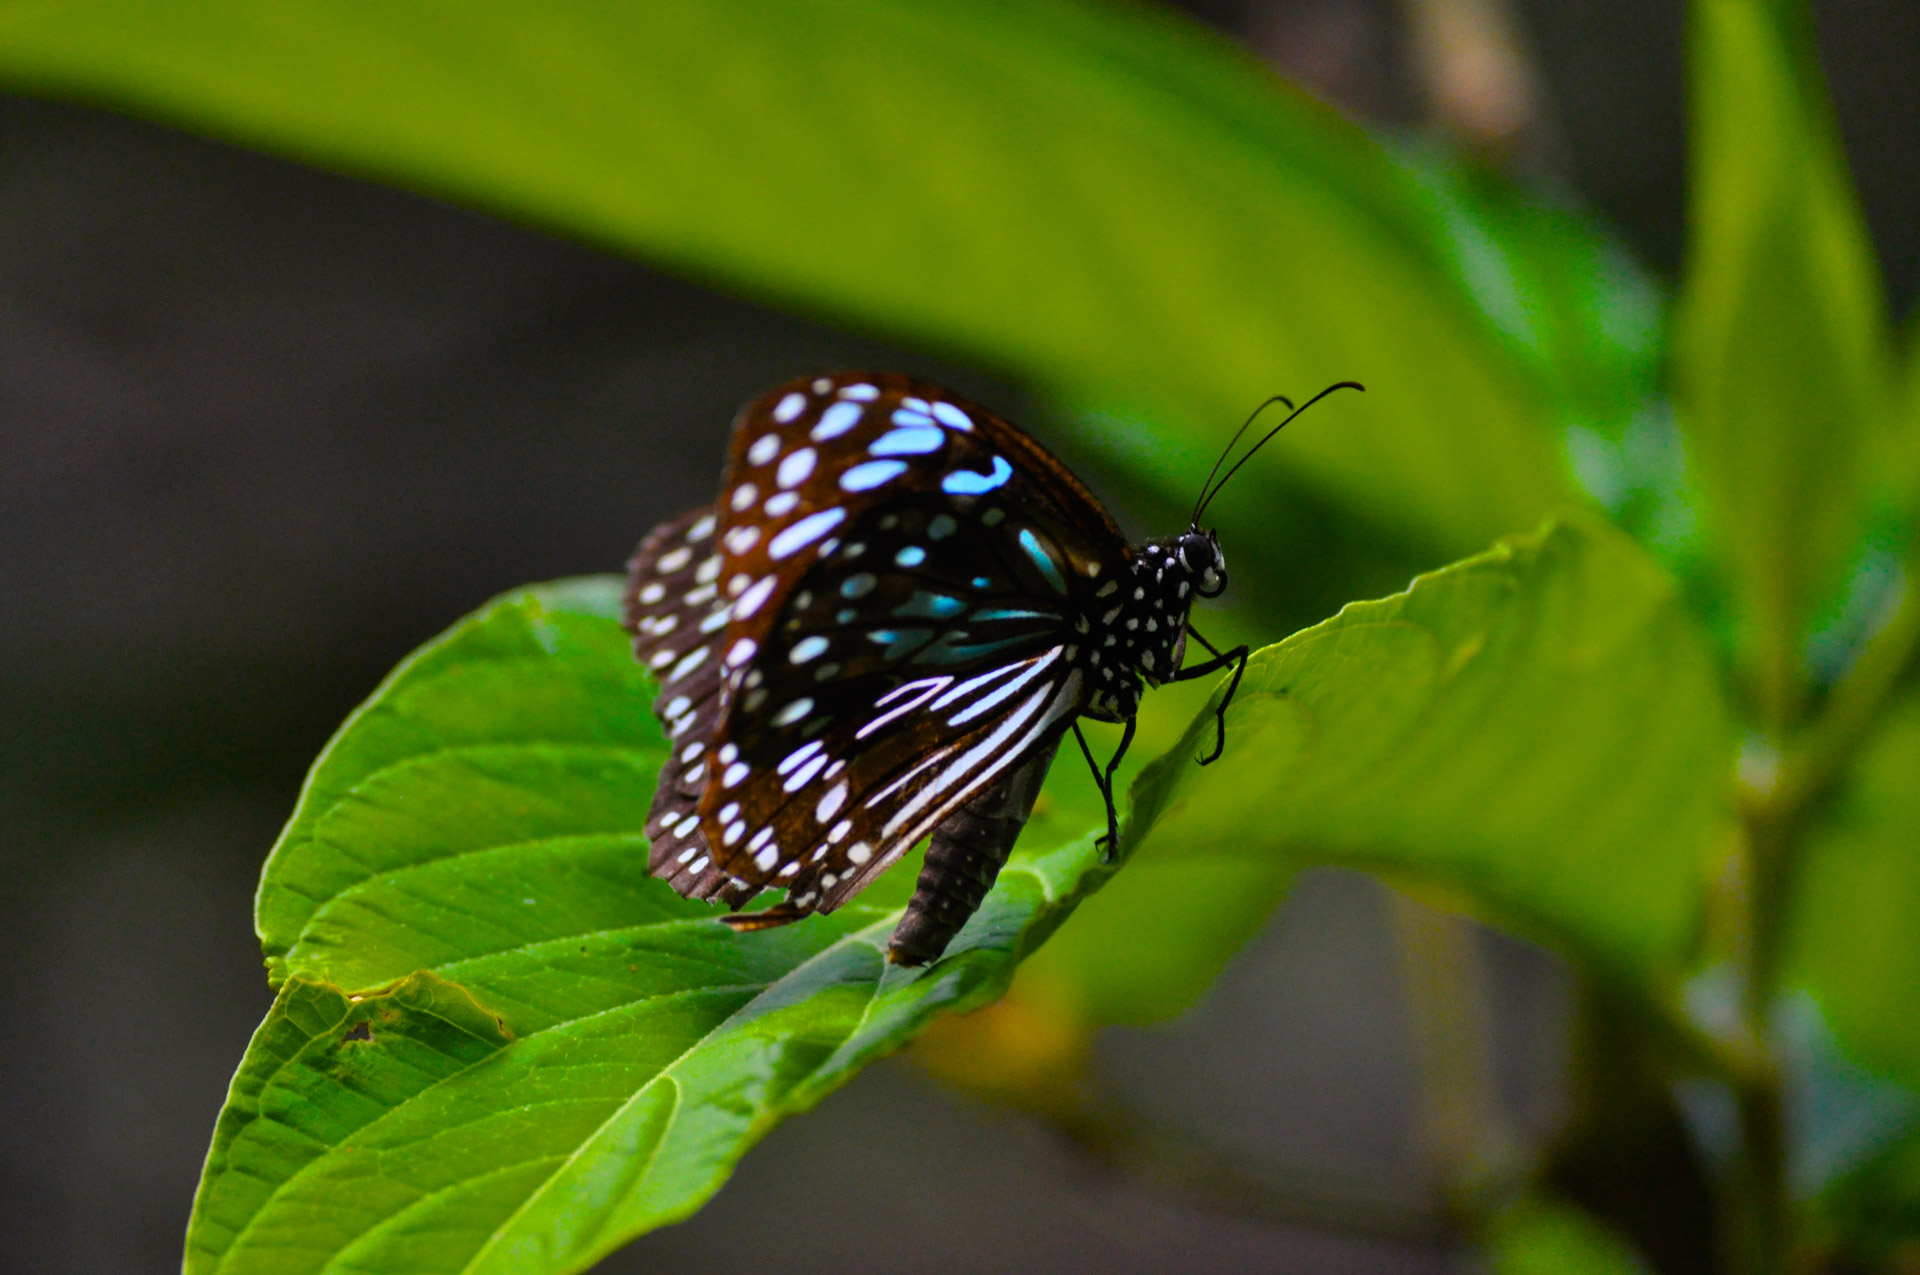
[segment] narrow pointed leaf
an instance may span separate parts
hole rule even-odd
[[[1786,0],[1699,0],[1692,6],[1691,53],[1693,186],[1690,261],[1676,332],[1676,368],[1687,434],[1721,552],[1743,610],[1750,670],[1764,714],[1783,721],[1797,703],[1805,627],[1824,593],[1835,589],[1846,556],[1861,528],[1862,507],[1887,423],[1888,335],[1879,275],[1817,67],[1806,6]]]

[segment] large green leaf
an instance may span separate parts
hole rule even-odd
[[[1718,677],[1702,636],[1668,580],[1619,532],[1582,521],[1504,542],[1482,555],[1420,578],[1403,595],[1349,606],[1333,619],[1256,654],[1229,715],[1229,746],[1222,760],[1203,769],[1194,760],[1213,740],[1209,716],[1198,716],[1182,744],[1142,772],[1130,834],[1166,854],[1246,856],[1279,865],[1289,860],[1342,862],[1444,887],[1477,911],[1557,944],[1599,972],[1645,980],[1673,974],[1690,944],[1706,871],[1725,846],[1732,743]]]
[[[326,749],[262,878],[258,924],[281,995],[248,1051],[219,1122],[188,1235],[188,1270],[448,1269],[535,1272],[578,1270],[630,1237],[697,1209],[751,1144],[784,1115],[810,1106],[868,1062],[905,1044],[937,1010],[982,1004],[1003,990],[1015,964],[1102,875],[1077,797],[1034,823],[987,904],[937,966],[914,972],[887,965],[883,949],[913,876],[901,870],[833,916],[743,939],[648,875],[642,826],[663,744],[649,707],[651,688],[616,621],[619,581],[601,578],[526,591],[492,604],[404,663]]]
[[[1920,915],[1920,696],[1910,695],[1883,721],[1855,766],[1830,818],[1812,832],[1795,896],[1789,977],[1812,993],[1834,1035],[1852,1061],[1920,1090],[1920,934],[1914,919]]]
[[[961,0],[933,6],[874,0],[663,0],[643,5],[341,0],[225,1],[158,7],[136,0],[0,1],[0,83],[130,108],[225,137],[484,206],[861,326],[961,351],[1073,403],[1152,423],[1145,470],[1189,498],[1220,437],[1259,398],[1357,377],[1374,391],[1338,421],[1301,429],[1270,458],[1451,557],[1534,522],[1568,491],[1554,423],[1560,396],[1482,311],[1487,282],[1463,283],[1456,226],[1425,183],[1364,134],[1201,27],[1164,11],[1062,0]]]
[[[613,619],[618,582],[594,580],[528,591],[493,604],[403,664],[326,750],[264,875],[257,915],[281,997],[248,1052],[218,1127],[189,1233],[189,1268],[232,1271],[402,1267],[421,1258],[462,1270],[574,1271],[633,1235],[697,1209],[761,1133],[913,1037],[936,1011],[981,1005],[1004,989],[1015,965],[1104,879],[1087,832],[1097,812],[1079,767],[1064,766],[987,904],[940,963],[925,972],[890,968],[882,951],[912,877],[898,870],[839,914],[740,938],[645,874],[641,828],[662,743],[647,706],[651,688]],[[1291,865],[1281,849],[1426,871],[1612,965],[1656,966],[1678,948],[1712,833],[1726,740],[1709,668],[1662,580],[1616,532],[1562,528],[1510,543],[1258,654],[1233,717],[1227,759],[1197,774],[1190,761],[1209,714],[1147,775],[1134,840],[1162,818],[1165,843],[1139,853],[1143,877],[1198,916],[1208,883],[1270,904]],[[1134,948],[1166,950],[1171,975],[1145,956],[1103,966],[1133,972],[1149,1008],[1192,970],[1218,964],[1217,944],[1161,927],[1132,935]],[[1242,899],[1219,910],[1236,927]]]
[[[1831,590],[1861,524],[1862,506],[1885,427],[1888,336],[1878,271],[1825,99],[1805,5],[1787,0],[1697,0],[1692,9],[1693,186],[1690,266],[1676,329],[1676,375],[1683,398],[1684,421],[1721,550],[1744,611],[1751,668],[1762,711],[1777,723],[1796,706],[1804,632],[1814,607]]]

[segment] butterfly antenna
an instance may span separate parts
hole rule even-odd
[[[1258,441],[1227,471],[1204,497],[1196,509],[1191,523],[1196,526],[1207,505],[1247,461],[1287,425],[1322,399],[1341,389],[1351,389],[1364,392],[1366,388],[1358,382],[1344,381],[1329,386],[1316,394],[1297,408],[1293,408],[1285,418]]]
[[[1230,455],[1240,439],[1259,416],[1274,403],[1282,403],[1291,411],[1294,405],[1287,396],[1276,394],[1263,402],[1255,409],[1232,437],[1213,467],[1203,485],[1190,523],[1196,523],[1207,498],[1207,492],[1220,468]]]

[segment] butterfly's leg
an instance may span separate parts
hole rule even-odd
[[[1071,727],[1089,767],[1096,785],[1100,789],[1106,808],[1108,831],[1104,839],[1103,862],[1110,861],[1113,846],[1117,843],[1117,816],[1109,780],[1103,775],[1102,768],[1095,759],[1077,720]]]
[[[1104,768],[1096,767],[1096,778],[1105,799],[1108,828],[1102,849],[1102,863],[1112,863],[1117,853],[1119,842],[1116,805],[1114,799],[1114,774],[1130,747],[1136,728],[1136,717],[1124,718],[1123,734],[1119,745]],[[1089,762],[1092,762],[1091,754],[1082,738],[1083,751],[1087,751]]]
[[[1225,715],[1236,693],[1249,659],[1250,648],[1244,643],[1222,654],[1189,624],[1188,634],[1200,642],[1215,657],[1200,664],[1184,668],[1172,677],[1170,681],[1185,681],[1215,673],[1229,664],[1233,664],[1233,673],[1227,689],[1216,711],[1217,736],[1215,749],[1207,756],[1199,760],[1199,765],[1208,765],[1219,759],[1224,749]]]
[[[1117,814],[1113,791],[1113,776],[1129,748],[1135,733],[1137,719],[1129,717],[1124,720],[1123,736],[1118,747],[1104,768],[1095,761],[1077,721],[1073,728],[1082,751],[1094,773],[1094,779],[1102,794],[1106,806],[1107,831],[1103,839],[1102,863],[1111,863],[1116,855],[1119,842]]]

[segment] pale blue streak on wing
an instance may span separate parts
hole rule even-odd
[[[1054,589],[1063,594],[1067,591],[1065,581],[1052,557],[1030,529],[1023,528],[1019,533],[1018,539],[1021,546]]]
[[[890,460],[866,462],[852,467],[841,475],[840,486],[850,492],[860,492],[874,489],[897,477],[908,469],[905,462]]]
[[[938,451],[944,443],[945,434],[936,427],[929,425],[925,427],[900,428],[889,431],[873,442],[868,449],[870,456],[923,455]]]
[[[1011,464],[1003,457],[995,456],[992,472],[988,474],[980,474],[972,471],[960,470],[946,476],[942,483],[942,489],[949,494],[964,495],[978,495],[995,489],[1003,485],[1012,477],[1013,471]]]

